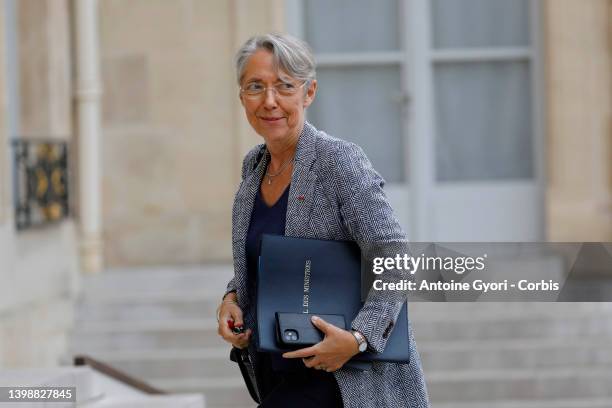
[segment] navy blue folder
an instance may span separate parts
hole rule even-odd
[[[277,344],[275,330],[276,321],[275,312],[327,314],[338,314],[343,315],[348,326],[362,307],[361,294],[361,256],[359,248],[354,242],[307,239],[264,234],[261,241],[257,285],[257,347],[259,351],[280,353],[286,351]],[[407,303],[404,304],[383,353],[368,352],[360,354],[354,358],[361,361],[370,361],[409,362],[410,348],[408,326]]]

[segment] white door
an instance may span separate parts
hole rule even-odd
[[[313,47],[318,64],[319,94],[309,111],[309,120],[333,135],[354,141],[363,147],[375,166],[387,180],[387,191],[398,216],[413,241],[520,241],[539,240],[543,237],[542,156],[537,72],[538,68],[537,27],[539,1],[518,0],[308,0],[287,1],[288,30],[306,40]]]
[[[422,84],[415,96],[415,156],[427,158],[418,163],[422,188],[416,196],[414,221],[418,236],[428,241],[537,241],[543,239],[543,174],[541,118],[539,94],[539,60],[538,39],[539,1],[520,0],[410,0],[411,31],[415,42],[415,80]]]
[[[402,2],[398,0],[375,1],[363,0],[291,0],[286,2],[288,32],[306,40],[312,46],[317,63],[318,92],[316,102],[308,109],[308,119],[316,126],[334,136],[355,142],[363,148],[376,169],[386,180],[385,190],[398,218],[407,232],[410,221],[408,131],[408,84],[405,36],[403,35]]]

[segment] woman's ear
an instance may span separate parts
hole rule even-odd
[[[315,98],[317,87],[317,82],[316,80],[312,80],[306,92],[304,99],[304,105],[303,103],[304,108],[308,107],[314,100]]]

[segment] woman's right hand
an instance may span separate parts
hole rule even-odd
[[[223,339],[237,348],[242,349],[248,346],[252,332],[250,328],[241,334],[235,334],[231,329],[227,321],[233,322],[234,326],[244,326],[242,311],[236,302],[237,298],[235,292],[230,292],[223,300],[219,308],[218,333]]]

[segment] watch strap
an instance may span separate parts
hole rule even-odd
[[[367,345],[368,347],[367,341],[364,335],[358,331],[354,330],[351,330],[351,332],[355,338],[358,344],[358,348],[360,352],[365,352],[367,349]]]

